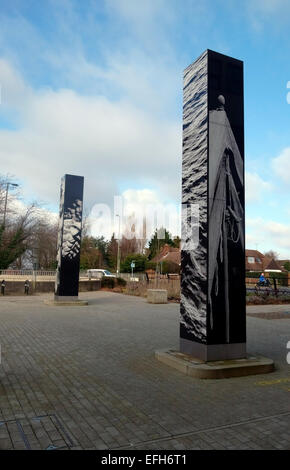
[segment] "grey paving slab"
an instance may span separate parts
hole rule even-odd
[[[83,293],[80,297],[90,302],[86,307],[57,307],[45,305],[43,301],[48,295],[29,297],[0,297],[0,340],[2,351],[2,361],[0,367],[0,448],[23,449],[28,445],[33,449],[63,446],[73,449],[130,449],[134,448],[159,449],[230,449],[235,448],[290,449],[290,365],[286,362],[287,351],[286,346],[290,338],[290,317],[280,318],[282,313],[289,313],[290,305],[249,307],[249,313],[277,312],[277,319],[247,317],[248,352],[272,358],[277,366],[273,374],[209,381],[189,377],[157,361],[154,356],[155,350],[171,347],[178,348],[179,304],[147,304],[146,299],[103,292]],[[17,423],[21,423],[23,433],[19,433]]]

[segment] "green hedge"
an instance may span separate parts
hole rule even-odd
[[[283,279],[288,278],[288,273],[278,272],[271,272],[269,273],[270,277],[274,277],[278,279]]]
[[[279,285],[283,286],[287,286],[288,284],[288,273],[286,273],[280,272],[282,273],[272,272],[268,273],[264,271],[264,274],[268,274],[270,278],[271,279],[275,278],[278,282]],[[259,272],[246,272],[246,278],[259,278],[262,272],[263,271]]]
[[[164,274],[170,273],[171,274],[175,274],[173,273],[179,274],[180,272],[180,266],[174,262],[165,260],[160,263],[159,264],[159,270]],[[156,262],[148,261],[146,264],[146,269],[149,270],[149,269],[156,270]],[[161,265],[162,263],[162,267]]]
[[[115,278],[105,277],[103,277],[101,281],[101,287],[111,288],[112,290],[115,286],[115,282],[116,282]]]
[[[259,271],[259,273],[257,272],[246,272],[246,277],[249,278],[259,278],[261,274]]]
[[[284,286],[288,286],[288,273],[277,273],[271,272],[270,274],[269,272],[271,280],[272,279],[275,278],[278,282],[279,285]]]
[[[147,261],[145,265],[146,270],[150,270],[151,269],[155,271],[156,269],[156,262],[151,261]]]
[[[121,264],[121,272],[130,273],[131,273],[132,268],[131,267],[132,260],[135,263],[134,272],[144,272],[145,268],[146,260],[147,260],[145,255],[138,254],[134,253],[135,254],[129,254]]]
[[[171,261],[163,261],[162,264],[162,269],[160,266],[160,270],[161,268],[163,274],[169,274],[167,273],[174,274],[179,274],[180,272],[180,267],[178,264]]]
[[[127,283],[125,279],[119,277],[115,280],[117,281],[117,285],[120,286],[125,287]]]

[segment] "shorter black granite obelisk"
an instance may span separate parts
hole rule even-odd
[[[60,203],[59,224],[57,253],[57,269],[55,287],[55,300],[64,302],[69,301],[74,301],[78,300],[79,271],[80,263],[80,252],[82,223],[83,197],[84,177],[65,174],[61,182]]]

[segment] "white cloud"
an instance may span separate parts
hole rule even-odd
[[[265,220],[260,217],[246,220],[247,244],[247,248],[256,248],[257,244],[260,251],[274,250],[279,253],[281,259],[290,258],[290,224],[284,224],[276,222],[272,220]]]
[[[30,209],[31,205],[27,203],[20,198],[20,193],[17,197],[11,194],[8,194],[7,205],[7,209],[9,213],[12,218],[17,218],[23,215]],[[44,207],[40,207],[35,205],[33,209],[33,213],[35,217],[38,221],[47,223],[54,224],[58,223],[59,214],[55,212],[49,210]]]
[[[29,100],[31,91],[29,87],[25,84],[20,74],[14,69],[10,66],[8,62],[0,58],[0,72],[1,94],[1,107],[5,111],[12,109],[21,111],[20,103],[24,103],[24,102]]]
[[[17,100],[6,101],[7,105],[20,116],[20,127],[16,130],[0,130],[1,145],[0,154],[3,168],[23,181],[28,189],[42,200],[58,204],[60,178],[65,173],[85,175],[86,201],[90,205],[97,202],[111,202],[114,194],[118,194],[120,184],[135,181],[141,186],[155,186],[164,194],[164,198],[178,198],[180,179],[178,172],[181,168],[181,128],[180,123],[160,119],[124,100],[110,101],[102,96],[83,96],[69,89],[54,91],[47,89],[36,91],[29,88],[14,69],[3,60],[0,75],[4,95],[9,89],[9,96],[17,96]]]
[[[129,190],[124,191],[122,195],[124,208],[124,215],[128,217],[135,217],[136,223],[139,224],[140,229],[140,233],[142,233],[143,218],[146,217],[146,228],[149,236],[151,236],[157,225],[158,228],[163,227],[169,230],[172,236],[180,235],[181,222],[180,219],[180,207],[175,204],[166,204],[157,192],[148,189],[136,190],[129,189]]]
[[[272,166],[274,170],[274,171],[279,178],[288,185],[289,185],[290,181],[290,147],[286,147],[288,148],[283,149],[279,156],[278,156],[272,160]]]
[[[121,215],[120,222],[120,234],[129,238],[135,235],[138,238],[143,238],[144,219],[146,222],[146,228],[147,238],[151,237],[156,227],[166,227],[173,237],[180,234],[180,207],[175,204],[164,204],[160,196],[156,191],[148,189],[127,189],[116,199],[113,211],[108,205],[98,204],[93,207],[89,215],[89,221],[90,233],[94,236],[103,236],[108,239],[113,232],[118,238],[119,230],[119,219],[116,214]],[[131,232],[131,226],[134,226],[134,232]]]
[[[144,108],[166,113],[176,111],[177,95],[181,101],[183,64],[180,55],[176,53],[174,38],[168,29],[170,24],[175,27],[179,25],[176,16],[181,9],[174,3],[170,5],[164,0],[147,0],[141,3],[114,0],[104,2],[98,6],[93,0],[82,6],[81,15],[75,2],[65,1],[49,1],[44,10],[48,27],[41,31],[38,23],[28,15],[24,8],[16,8],[17,15],[1,14],[0,49],[5,57],[22,70],[31,83],[50,84],[55,90],[64,87],[95,95],[104,95],[111,99],[122,97],[133,100],[135,104],[140,105]],[[194,22],[198,21],[195,10]],[[106,20],[100,20],[100,13]]]
[[[272,184],[263,180],[259,175],[255,173],[251,173],[247,172],[245,175],[245,185],[246,203],[255,203],[260,201],[265,198],[265,194],[273,188]]]

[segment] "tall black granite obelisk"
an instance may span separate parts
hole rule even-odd
[[[83,194],[84,178],[80,176],[71,175],[65,174],[61,181],[60,202],[59,227],[58,235],[57,258],[57,268],[55,288],[55,301],[71,301],[78,300],[79,269],[80,263],[80,249],[82,224]]]
[[[243,62],[210,50],[206,50],[198,59],[185,70],[184,77],[183,134],[182,213],[181,296],[180,351],[191,355],[205,361],[242,358],[246,356],[245,272],[244,239],[244,134],[243,89]],[[198,240],[193,240],[194,230],[198,235]]]

